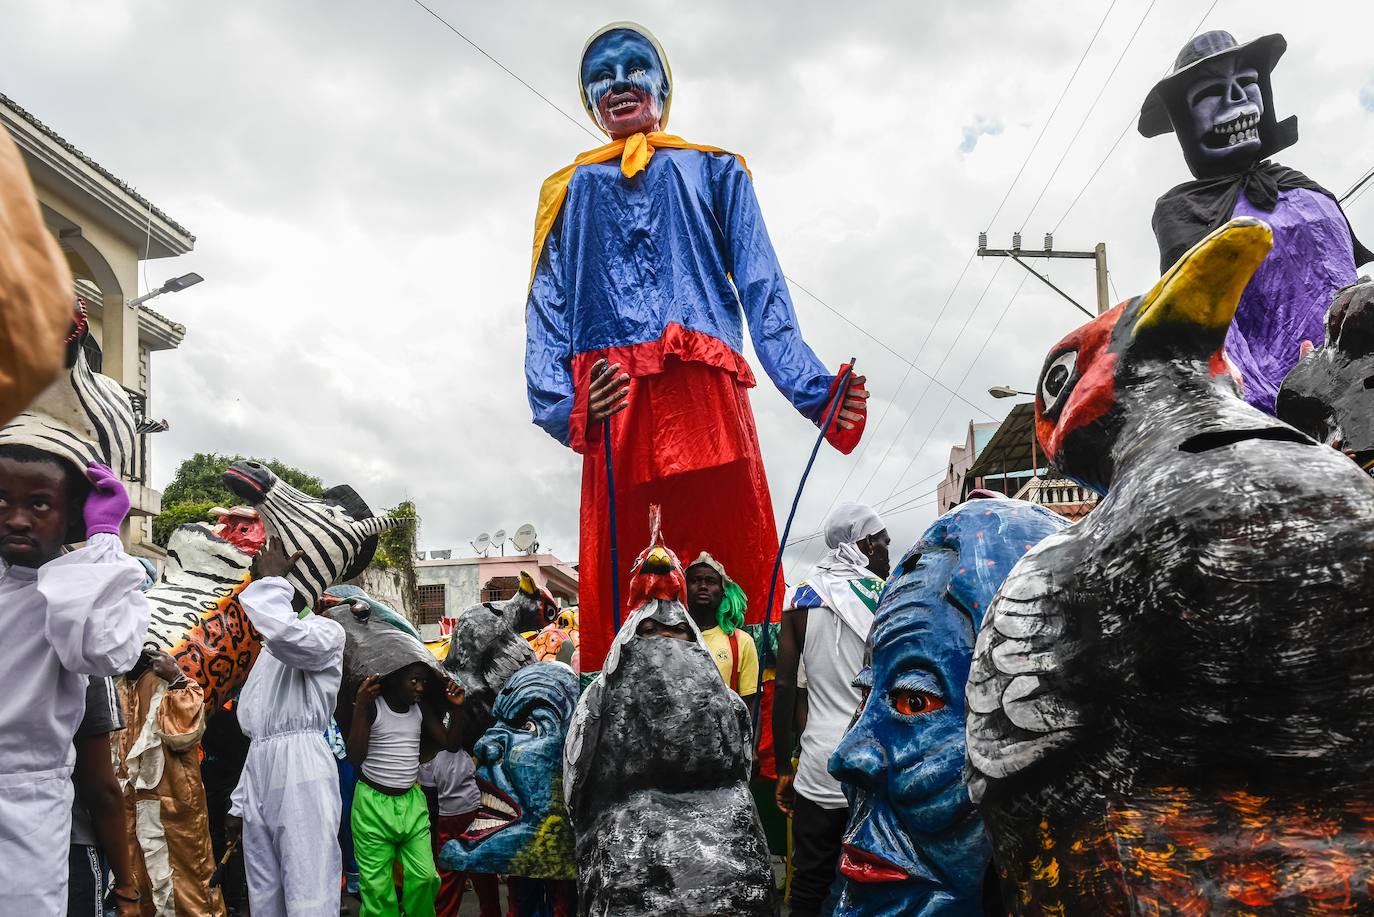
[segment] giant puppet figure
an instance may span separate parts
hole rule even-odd
[[[876,610],[868,644],[867,664],[857,677],[867,698],[830,760],[829,770],[841,783],[851,808],[840,865],[845,882],[836,914],[845,917],[951,917],[992,913],[997,902],[983,900],[991,850],[963,778],[965,751],[965,689],[977,630],[995,593],[1021,556],[1044,538],[1064,528],[1069,521],[1042,506],[976,491],[974,497],[935,520],[897,566]]]
[[[744,323],[768,376],[802,415],[820,424],[839,377],[825,368],[802,338],[794,309],[742,157],[665,134],[673,88],[668,61],[656,39],[642,26],[618,21],[596,32],[584,47],[579,72],[582,101],[593,121],[613,139],[549,178],[541,189],[527,307],[526,375],[533,420],[554,438],[583,455],[580,551],[583,669],[599,670],[611,639],[608,552],[610,523],[605,461],[608,444],[615,464],[616,525],[620,544],[643,545],[649,536],[644,522],[650,502],[663,505],[669,542],[689,557],[707,549],[730,569],[749,596],[765,596],[778,537],[747,390],[756,382],[742,354]],[[854,376],[828,437],[844,452],[856,445],[864,417],[863,377]],[[601,422],[622,409],[606,444]],[[761,621],[762,604],[750,610]]]
[[[662,543],[655,506],[651,514],[652,541],[634,564],[628,606],[633,610],[617,635],[602,672],[579,699],[565,743],[563,785],[574,828],[582,913],[594,917],[765,917],[774,913],[774,880],[762,826],[748,785],[752,754],[749,714],[744,702],[728,688],[685,605],[686,582],[678,557]]]
[[[1105,495],[1090,516],[1040,542],[1018,562],[987,611],[976,643],[967,687],[969,786],[984,815],[1008,906],[1016,914],[1295,914],[1374,913],[1374,482],[1344,456],[1242,401],[1220,352],[1246,284],[1270,251],[1272,233],[1262,221],[1239,217],[1195,245],[1146,295],[1128,300],[1068,336],[1048,355],[1037,387],[1036,432],[1047,457],[1068,476]]]
[[[1255,273],[1226,336],[1226,353],[1241,377],[1246,401],[1272,415],[1278,386],[1297,361],[1301,340],[1320,341],[1325,311],[1334,291],[1355,281],[1355,267],[1374,258],[1357,240],[1333,194],[1300,172],[1267,159],[1297,142],[1297,118],[1277,119],[1270,73],[1287,47],[1283,36],[1271,33],[1240,46],[1228,32],[1214,31],[1195,36],[1179,53],[1172,71],[1148,94],[1139,119],[1139,132],[1148,138],[1174,131],[1194,180],[1176,186],[1158,200],[1153,217],[1162,273],[1200,239],[1235,216],[1259,216],[1274,232],[1274,251]]]

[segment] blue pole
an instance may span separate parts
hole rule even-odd
[[[757,688],[752,700],[752,721],[755,738],[759,736],[759,724],[764,672],[771,660],[771,643],[768,632],[771,622],[771,611],[784,551],[806,482],[826,433],[846,395],[847,383],[856,359],[852,358],[840,377],[835,399],[826,414],[795,494],[780,540],[770,580],[763,630],[764,653],[759,667]]]
[[[619,578],[618,542],[616,524],[616,506],[611,433],[611,419],[608,417],[602,421],[602,432],[608,493],[611,580],[613,603],[613,641],[621,627],[621,603]]]

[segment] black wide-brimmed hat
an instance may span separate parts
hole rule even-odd
[[[1197,68],[1206,62],[1230,55],[1240,57],[1246,65],[1253,67],[1265,78],[1271,72],[1288,47],[1286,41],[1281,34],[1266,35],[1241,45],[1229,32],[1217,30],[1199,34],[1186,44],[1176,58],[1172,72],[1155,85],[1145,99],[1138,124],[1140,134],[1148,138],[1171,132],[1174,128],[1169,115],[1169,102],[1180,94],[1196,74]]]

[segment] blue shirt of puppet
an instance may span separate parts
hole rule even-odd
[[[503,686],[492,707],[496,721],[475,745],[476,779],[482,795],[482,807],[463,835],[444,844],[437,861],[440,869],[495,873],[538,879],[576,879],[573,836],[562,792],[562,766],[564,743],[578,697],[578,679],[569,667],[557,662],[538,662],[517,670]]]
[[[869,640],[869,663],[858,677],[867,698],[828,764],[831,772],[842,783],[851,808],[842,867],[845,882],[837,915],[982,915],[984,878],[992,852],[964,783],[965,737],[965,690],[975,639],[985,610],[1016,561],[1038,541],[1069,524],[1059,515],[1027,502],[1002,499],[974,499],[937,518],[894,570],[878,607]]]

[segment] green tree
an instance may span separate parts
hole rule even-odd
[[[240,502],[223,484],[223,472],[234,462],[244,460],[245,456],[208,453],[198,453],[180,463],[172,482],[163,491],[163,510],[154,520],[154,541],[165,548],[173,530],[181,524],[206,520],[209,510],[217,506],[230,507]],[[324,488],[320,478],[275,460],[253,459],[266,465],[280,478],[303,492],[316,496],[322,495]]]
[[[384,513],[405,521],[395,527],[382,532],[378,539],[378,548],[371,566],[398,572],[402,575],[406,593],[405,598],[411,609],[418,609],[418,591],[414,566],[420,520],[414,501],[406,500]]]

